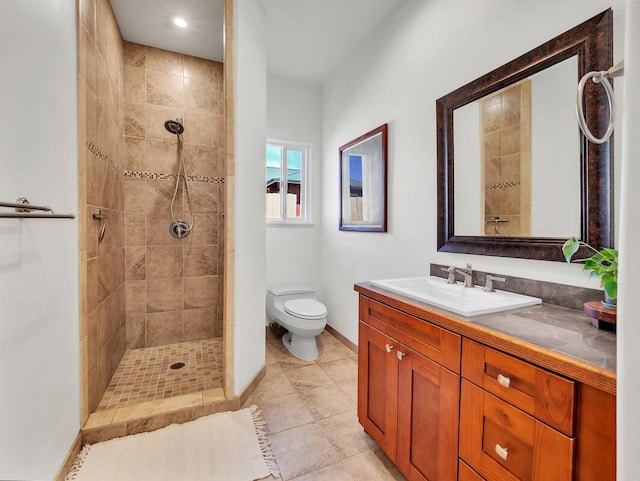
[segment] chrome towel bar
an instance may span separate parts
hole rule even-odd
[[[0,218],[65,218],[72,219],[76,216],[72,214],[57,214],[48,206],[31,205],[25,197],[19,197],[14,203],[4,202],[0,202],[0,207],[11,208],[16,210],[13,212],[0,212]],[[33,211],[39,211],[34,213]]]

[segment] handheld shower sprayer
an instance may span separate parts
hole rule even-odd
[[[180,239],[188,236],[194,225],[193,215],[187,171],[184,164],[182,135],[184,131],[183,121],[180,117],[174,120],[167,120],[164,125],[167,131],[177,136],[178,142],[178,158],[179,156],[178,170],[175,187],[170,209],[173,222],[171,224],[169,228],[170,234],[174,237]],[[183,220],[178,220],[174,214],[173,210],[181,179],[184,179],[184,183],[191,220],[190,224]]]

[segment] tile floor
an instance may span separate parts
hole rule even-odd
[[[125,407],[144,402],[158,400],[222,387],[222,376],[223,354],[222,338],[206,339],[126,351],[98,407],[96,412]],[[183,362],[185,367],[171,370],[171,364]]]
[[[270,327],[267,331],[267,347],[266,351],[267,373],[245,405],[258,404],[266,421],[272,447],[284,481],[405,481],[404,477],[363,430],[357,420],[356,404],[357,392],[357,355],[325,330],[319,340],[320,356],[317,361],[307,362],[296,359],[288,353],[282,344],[280,337],[284,331]]]

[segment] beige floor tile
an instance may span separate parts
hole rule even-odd
[[[354,410],[341,414],[325,418],[316,423],[339,452],[346,457],[350,457],[365,451],[375,448],[376,444],[364,431],[357,419],[357,412]]]
[[[352,379],[354,380],[350,380],[337,383],[337,384],[341,389],[349,398],[351,400],[355,403],[357,403],[357,398],[358,386],[357,379]]]
[[[406,479],[398,470],[378,448],[374,450],[370,450],[346,459],[343,463],[355,481],[406,481]]]
[[[319,349],[320,355],[317,361],[320,362],[325,362],[332,361],[340,359],[353,359],[357,358],[357,354],[352,351],[341,343],[327,343]]]
[[[260,405],[269,400],[296,393],[296,391],[292,384],[282,372],[278,372],[270,373],[268,370],[265,376],[251,395],[248,402],[251,404],[256,404]]]
[[[336,384],[331,384],[326,386],[322,386],[317,388],[304,391],[300,393],[302,399],[308,409],[316,420],[339,414],[356,409],[356,403],[351,400]]]
[[[284,373],[295,388],[300,391],[303,391],[331,384],[333,383],[332,379],[315,363],[310,364],[310,365],[291,370],[285,371]]]
[[[270,440],[273,452],[276,458],[283,480],[287,481],[341,460],[342,456],[337,451],[318,426],[311,424],[307,424],[271,435]]]
[[[358,365],[355,359],[348,358],[346,359],[342,359],[326,362],[319,362],[320,367],[329,375],[334,382],[338,382],[357,379],[358,369]]]
[[[259,405],[267,425],[268,432],[275,433],[305,424],[313,422],[313,417],[298,394],[293,394],[268,401]]]
[[[296,478],[291,481],[355,481],[342,462],[337,463],[333,464]]]

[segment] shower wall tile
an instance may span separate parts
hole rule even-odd
[[[520,125],[503,129],[502,138],[502,156],[520,152]]]
[[[185,249],[185,277],[197,277],[217,274],[218,254],[218,246],[191,246],[186,248]]]
[[[213,307],[218,306],[218,286],[219,278],[216,276],[206,276],[204,277],[186,277],[184,280],[184,291],[185,289],[184,305],[185,309],[189,309]]]
[[[145,137],[145,128],[146,122],[144,105],[131,102],[126,102],[125,105],[124,133],[128,136],[139,137]]]
[[[146,279],[146,248],[143,246],[139,246],[135,247],[126,247],[126,281],[137,280],[142,280]]]
[[[145,69],[127,66],[124,68],[124,97],[125,101],[136,103],[144,103],[146,96]]]
[[[145,347],[145,322],[146,314],[137,314],[135,315],[128,315],[126,322],[126,349],[136,349]]]
[[[141,179],[136,179],[126,178],[124,182],[125,212],[136,212],[134,211],[144,212],[146,207],[146,197],[145,180]]]
[[[184,250],[182,246],[170,246],[168,247],[148,247],[146,256],[147,260],[146,279],[160,279],[183,278],[183,254]]]
[[[221,100],[221,92],[219,87],[206,80],[201,80],[190,78],[184,78],[184,106],[186,110],[193,111],[216,111]]]
[[[125,215],[125,228],[126,238],[125,242],[126,246],[146,246],[145,214],[141,212],[127,212]]]
[[[96,0],[79,0],[79,9],[80,29],[84,31],[88,34],[89,38],[87,41],[94,45],[95,45],[95,34]]]
[[[81,354],[83,362],[81,387],[81,421],[96,407],[111,376],[113,367],[118,363],[124,350],[126,310],[125,271],[125,224],[124,207],[125,197],[122,170],[126,163],[124,141],[124,54],[122,38],[108,0],[79,0],[78,51],[79,173],[79,213],[82,217],[79,224],[81,244],[80,269],[82,282],[80,286],[81,312],[84,337],[81,343]],[[92,215],[101,210],[107,217],[107,226],[104,241],[98,245],[99,223]]]
[[[146,140],[146,161],[145,168],[140,170],[145,170],[149,172],[173,174],[177,174],[179,161],[178,152],[178,144],[175,138],[170,141],[158,140]]]
[[[183,309],[165,312],[152,313],[146,314],[146,342],[147,346],[156,346],[176,342],[175,339],[183,339]]]
[[[216,213],[221,212],[219,205],[219,196],[220,184],[200,182],[194,183],[190,187],[194,213]]]
[[[202,308],[198,309],[188,309],[184,311],[184,341],[196,340],[214,337],[215,333],[215,329],[216,317],[215,308]]]
[[[224,120],[215,112],[204,112],[188,111],[184,113],[185,125],[185,141],[189,143],[217,146],[221,145],[220,144],[218,123]],[[198,126],[198,128],[193,128],[189,129],[188,126]]]
[[[213,245],[218,244],[218,236],[222,237],[222,234],[224,226],[221,227],[218,219],[218,215],[195,213],[194,218],[195,224],[189,237],[185,239],[186,245]]]
[[[147,313],[163,312],[183,309],[184,303],[184,282],[183,278],[174,278],[170,279],[149,279],[146,281],[147,287],[146,291],[147,307]]]
[[[208,60],[190,56],[184,56],[184,77],[211,82],[216,85],[223,86],[223,81],[222,75],[223,71],[223,63],[213,62]]]
[[[175,108],[181,109],[184,108],[184,78],[180,75],[174,75],[151,71],[148,71],[146,75],[146,102],[150,104]]]
[[[130,66],[140,68],[145,68],[145,63],[146,53],[145,46],[139,44],[128,42],[124,42],[124,66]]]
[[[184,71],[183,66],[183,55],[173,52],[151,47],[146,47],[146,67],[147,71],[151,71],[162,72],[182,76]]]
[[[142,138],[127,136],[125,138],[125,162],[124,169],[132,171],[141,171],[145,170],[146,146],[146,141]]]
[[[146,224],[147,246],[176,245],[182,245],[184,241],[172,237],[169,233],[169,226],[172,221],[169,211],[162,213],[150,213],[146,214]]]
[[[127,319],[131,316],[139,314],[146,314],[146,281],[128,281],[126,284],[126,311]]]
[[[224,173],[219,160],[220,156],[219,151],[222,149],[208,145],[186,144],[184,150],[184,160],[187,171],[190,175],[216,177],[223,177]]]
[[[131,333],[127,335],[127,346],[148,346],[222,335],[223,280],[220,276],[224,259],[224,216],[225,196],[224,185],[200,179],[189,181],[195,226],[186,239],[175,239],[169,233],[171,201],[175,190],[175,180],[158,178],[158,174],[175,176],[178,170],[179,156],[177,137],[165,130],[164,123],[168,120],[183,119],[185,127],[183,150],[185,167],[190,177],[224,177],[226,173],[226,129],[222,64],[126,42],[124,47],[126,116],[126,169],[142,175],[143,179],[127,178],[124,185],[126,242],[128,255],[127,276],[133,275],[129,270],[142,251],[129,248],[145,248],[144,279],[127,281],[127,326],[131,325]],[[188,221],[192,219],[185,189],[181,182],[177,192],[173,210],[176,217]],[[140,325],[143,312],[145,317],[143,334]],[[144,99],[140,81],[144,77]]]
[[[177,118],[184,118],[184,113],[183,109],[155,105],[147,103],[145,106],[146,115],[145,134],[147,139],[156,139],[168,141],[176,141],[176,136],[165,129],[164,124],[167,120],[174,120]],[[185,135],[188,130],[188,124],[185,123],[186,130]]]
[[[171,203],[175,188],[175,180],[148,179],[146,182],[146,202],[145,211],[148,213],[160,213],[169,212],[171,208]],[[177,204],[174,205],[174,213],[178,214],[182,212],[181,189],[179,189],[176,200]]]

